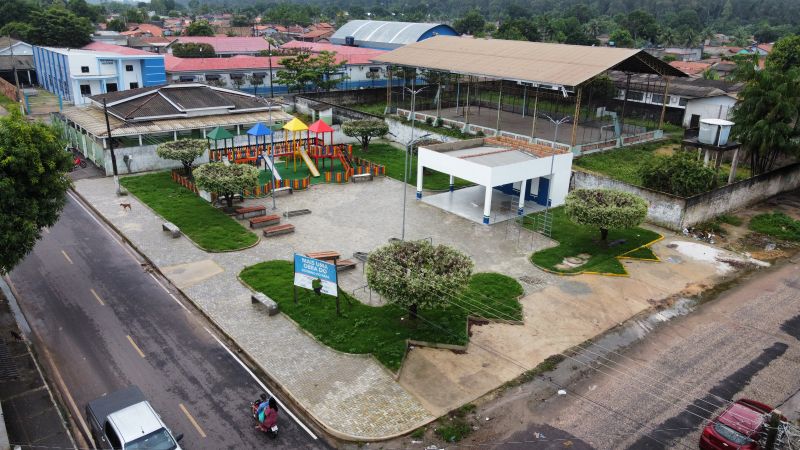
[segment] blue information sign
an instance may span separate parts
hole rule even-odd
[[[319,280],[321,287],[321,292],[328,295],[337,296],[337,273],[335,264],[330,263],[298,254],[294,254],[294,268],[295,274],[294,281],[294,285],[308,289],[314,289],[314,280]]]

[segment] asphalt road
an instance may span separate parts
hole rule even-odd
[[[85,419],[83,409],[88,401],[131,384],[139,386],[173,432],[186,435],[180,446],[191,449],[239,449],[267,447],[294,449],[328,447],[320,440],[315,440],[283,410],[279,416],[280,435],[274,440],[255,430],[248,403],[262,391],[254,378],[208,329],[205,320],[161,280],[147,270],[130,249],[70,196],[58,223],[45,232],[33,251],[10,275],[20,305],[34,332],[38,351],[55,367],[53,375],[70,410],[78,409]]]
[[[788,262],[780,267],[756,273],[741,285],[702,305],[692,314],[672,320],[658,327],[644,339],[625,350],[609,354],[608,359],[595,356],[596,362],[589,366],[582,364],[589,359],[565,361],[567,370],[585,370],[587,375],[566,386],[566,395],[540,396],[540,392],[529,386],[517,388],[479,408],[479,416],[491,417],[492,421],[463,444],[502,449],[535,448],[659,449],[663,448],[696,449],[702,428],[732,401],[744,397],[759,400],[778,408],[791,417],[797,417],[800,367],[800,265]],[[548,384],[546,380],[537,380],[540,386]]]

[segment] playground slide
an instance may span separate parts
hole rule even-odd
[[[272,162],[271,158],[264,158],[266,165],[271,171],[276,181],[281,181],[281,177],[279,173],[276,169]]]
[[[317,177],[321,176],[315,165],[305,150],[301,149],[300,152],[302,158],[305,163],[308,167],[310,172],[313,177]]]

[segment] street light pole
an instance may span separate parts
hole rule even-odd
[[[404,176],[403,191],[403,210],[402,221],[401,240],[405,240],[406,205],[407,197],[407,186],[409,166],[409,153],[410,153],[414,143],[415,121],[415,98],[418,93],[427,88],[427,85],[417,90],[414,89],[416,76],[412,80],[412,88],[403,88],[411,93],[411,137],[405,148]]]
[[[271,141],[270,154],[271,165],[272,189],[272,209],[275,210],[277,209],[276,205],[275,194],[275,172],[274,155],[275,151],[274,136],[273,124],[272,115],[272,110],[273,102],[268,100],[269,108],[269,125]],[[271,71],[270,74],[271,77]]]

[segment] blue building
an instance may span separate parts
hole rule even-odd
[[[56,48],[33,46],[33,58],[37,73],[39,84],[47,90],[62,98],[63,102],[78,105],[89,103],[88,97],[105,93],[165,84],[166,78],[164,56],[143,51],[109,44],[95,42],[82,49]]]
[[[432,23],[398,22],[366,20],[354,20],[348,22],[336,31],[330,39],[331,44],[346,45],[387,50],[391,50],[438,35],[451,36],[459,36],[458,32],[448,25]]]

